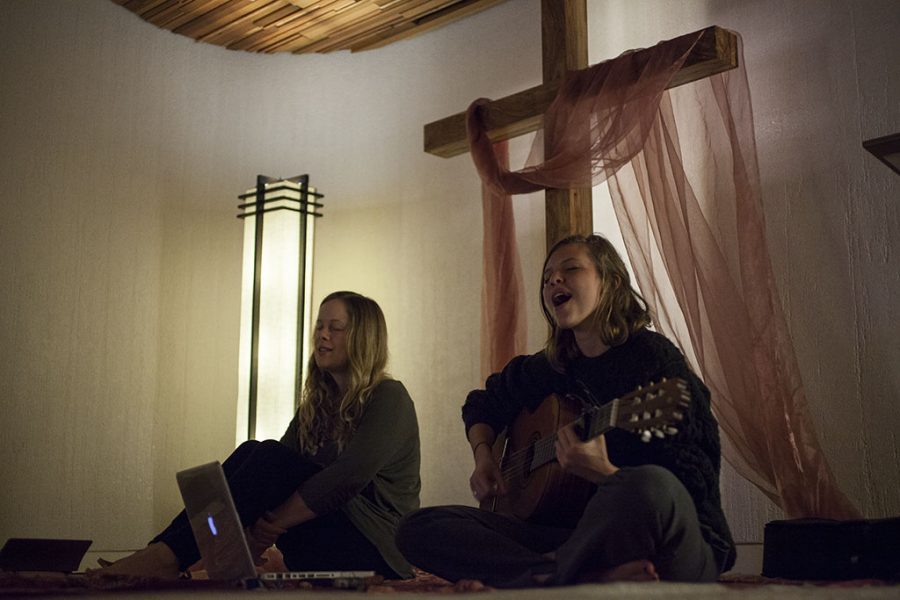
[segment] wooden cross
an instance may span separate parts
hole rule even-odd
[[[553,100],[568,71],[587,68],[588,64],[586,0],[541,0],[543,84],[489,103],[482,109],[489,137],[494,143],[541,129],[543,116]],[[593,230],[591,192],[590,187],[573,189],[547,189],[545,193],[546,236],[548,249],[556,241],[570,234],[590,234]],[[668,87],[674,87],[737,67],[737,40],[735,34],[717,27],[710,27],[702,31],[702,36]],[[468,151],[465,111],[424,126],[424,151],[443,157],[451,157]],[[545,138],[545,147],[551,142]]]

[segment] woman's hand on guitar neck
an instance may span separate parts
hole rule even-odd
[[[470,478],[470,485],[474,498],[480,502],[492,497],[505,495],[507,490],[500,468],[493,456],[491,444],[481,444],[476,447],[474,454],[475,468]]]
[[[557,459],[562,469],[594,483],[616,472],[618,468],[610,462],[605,442],[605,437],[601,435],[588,441],[582,441],[570,424],[557,432],[556,449]]]

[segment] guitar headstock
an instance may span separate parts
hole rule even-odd
[[[690,399],[687,382],[680,378],[672,378],[638,387],[635,391],[592,411],[589,421],[589,430],[593,432],[592,437],[612,428],[620,428],[638,434],[644,442],[648,442],[654,437],[661,438],[674,435],[678,432],[676,425],[683,420],[685,408],[689,405]]]

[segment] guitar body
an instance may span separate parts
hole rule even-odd
[[[596,401],[586,402],[572,395],[550,395],[533,411],[523,410],[505,433],[494,445],[494,456],[500,467],[509,492],[505,496],[488,499],[480,504],[482,509],[514,516],[527,521],[552,526],[575,527],[596,487],[587,480],[563,471],[556,459],[555,445],[558,429],[573,423],[582,440],[592,439],[615,427],[637,434],[646,442],[655,437],[660,438],[676,434],[678,430],[671,425],[683,420],[683,410],[691,400],[685,380],[674,378],[639,387],[633,392],[599,406]]]
[[[581,406],[570,406],[568,400],[551,394],[532,412],[523,410],[508,431],[501,468],[505,473],[510,472],[510,477],[505,477],[509,491],[505,497],[498,498],[492,510],[505,514],[509,514],[528,521],[546,525],[572,527],[577,523],[594,489],[594,485],[582,478],[563,471],[555,459],[534,469],[529,468],[536,452],[541,452],[541,442],[552,445],[557,431],[564,425],[576,420],[580,413]]]

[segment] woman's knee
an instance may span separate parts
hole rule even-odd
[[[241,444],[227,457],[223,463],[223,468],[228,475],[239,467],[252,455],[260,442],[253,440],[247,440]]]
[[[457,514],[453,506],[438,506],[419,509],[405,515],[400,520],[395,537],[395,541],[398,548],[407,558],[411,560],[410,556],[415,556],[418,550],[422,548],[429,548],[445,539],[447,532],[457,526]]]
[[[686,491],[682,483],[666,468],[656,465],[642,465],[628,470],[629,484],[633,494],[646,501],[653,501],[660,498],[668,498],[680,495]]]
[[[252,453],[250,457],[254,462],[280,462],[288,459],[292,460],[296,458],[296,453],[292,450],[278,441],[269,439],[270,440],[257,441],[252,448]]]
[[[254,439],[250,439],[243,442],[237,447],[236,451],[247,450],[251,450],[262,442]]]
[[[406,514],[399,521],[395,537],[396,544],[401,553],[405,554],[412,551],[419,546],[420,541],[428,535],[424,533],[431,521],[429,515],[433,513],[434,508],[422,508]]]
[[[602,504],[605,511],[620,509],[630,514],[643,513],[648,517],[670,511],[673,504],[680,502],[683,496],[687,496],[687,491],[678,479],[668,470],[655,464],[620,469],[613,477],[609,486],[600,485],[593,500]]]
[[[256,440],[247,440],[239,445],[231,454],[230,457],[246,456],[252,454],[260,442]]]
[[[294,453],[288,447],[275,440],[269,439],[264,441],[254,440],[248,440],[242,443],[232,452],[231,457],[239,457],[244,458],[251,457],[255,460],[276,456],[287,455]]]
[[[414,564],[418,561],[419,555],[421,534],[419,530],[419,517],[416,515],[421,511],[418,510],[404,515],[399,522],[395,535],[395,544],[402,555],[409,561]]]
[[[237,448],[223,465],[227,477],[232,481],[236,477],[240,479],[250,478],[254,481],[264,482],[284,480],[284,485],[297,485],[321,468],[313,463],[302,459],[295,451],[275,440],[256,441],[252,440],[243,443]]]

